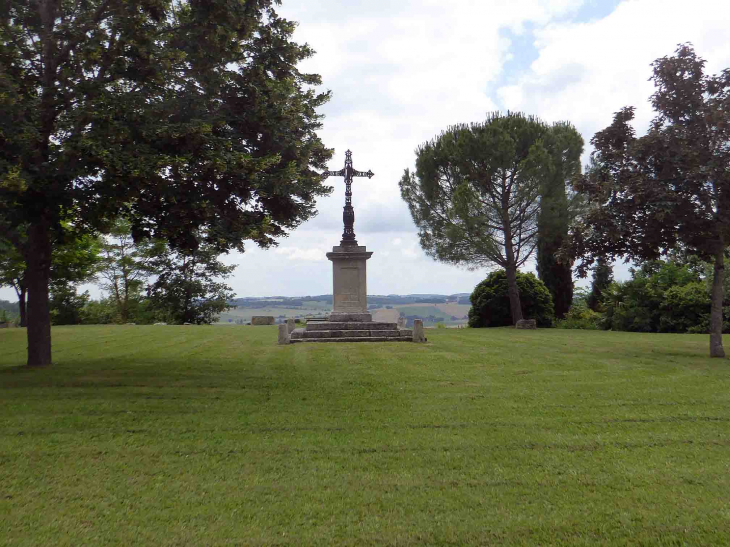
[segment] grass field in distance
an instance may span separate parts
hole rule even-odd
[[[493,329],[428,330],[428,344],[304,344],[276,346],[276,327],[104,326],[53,328],[55,366],[47,370],[26,370],[24,329],[0,330],[0,544],[11,545],[365,545],[730,545],[730,367],[728,360],[707,358],[707,336],[573,331]]]
[[[447,326],[458,325],[464,325],[468,322],[464,318],[468,313],[470,305],[452,303],[446,304],[417,304],[392,305],[392,309],[383,307],[369,310],[373,316],[374,321],[395,322],[402,311],[407,315],[417,315],[424,318],[424,325],[433,326],[440,322]],[[219,315],[218,324],[224,324],[235,323],[240,320],[245,323],[250,322],[252,316],[258,315],[279,317],[279,316],[304,318],[309,315],[317,317],[325,316],[331,312],[331,305],[320,301],[305,301],[303,307],[280,307],[272,306],[260,308],[253,308],[243,307],[233,308]],[[437,321],[429,321],[425,319],[431,315],[438,317]],[[458,320],[450,320],[453,315]]]

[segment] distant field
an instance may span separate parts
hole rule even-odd
[[[447,304],[437,304],[436,307],[440,310],[446,312],[450,316],[462,317],[467,315],[472,305],[466,304],[467,305],[452,303]]]
[[[419,315],[425,317],[432,315],[443,319],[439,321],[449,324],[466,323],[461,320],[454,322],[450,320],[450,316],[462,317],[468,314],[469,305],[449,304],[412,304],[408,305],[394,305],[393,309],[379,308],[372,310],[374,320],[389,322],[395,322],[402,311],[407,315]],[[319,301],[303,301],[304,306],[300,308],[284,308],[271,306],[257,309],[247,308],[236,308],[220,314],[219,323],[228,323],[240,320],[248,323],[253,315],[267,315],[277,317],[281,315],[288,317],[305,316],[309,314],[316,316],[327,315],[331,310],[331,304]]]
[[[53,327],[54,366],[45,371],[22,368],[26,345],[24,329],[0,329],[0,544],[37,546],[116,545],[330,545],[701,546],[730,545],[730,361],[707,358],[708,336],[575,331],[494,329],[429,329],[428,344],[388,343],[276,345],[276,327],[142,326]]]
[[[399,317],[399,311],[396,309],[388,309],[380,308],[375,310],[371,310],[373,315],[373,321],[396,323]]]
[[[230,318],[234,323],[238,318],[246,322],[250,321],[252,316],[272,316],[277,317],[281,315],[288,317],[312,315],[318,316],[328,314],[332,306],[308,306],[299,308],[283,308],[277,307],[255,308],[235,308],[221,314],[218,323],[227,323]]]

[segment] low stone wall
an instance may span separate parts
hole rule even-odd
[[[534,319],[521,319],[523,320],[518,320],[516,324],[515,323],[515,328],[520,329],[537,329],[536,320]]]
[[[253,316],[251,320],[251,325],[275,325],[275,320],[274,316]]]

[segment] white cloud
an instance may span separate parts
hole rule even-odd
[[[293,247],[279,247],[274,249],[274,254],[283,255],[289,260],[294,260],[320,262],[326,259],[326,252],[324,249],[314,248],[305,249]]]
[[[648,80],[651,75],[651,62],[660,57],[672,55],[678,43],[692,42],[698,54],[708,60],[707,70],[714,72],[730,66],[730,43],[727,39],[727,29],[730,25],[730,4],[713,0],[696,0],[690,3],[685,0],[629,0],[620,4],[615,11],[603,19],[587,22],[563,22],[553,23],[535,31],[535,44],[540,54],[527,72],[517,77],[512,84],[503,86],[496,93],[505,109],[521,110],[538,115],[547,121],[570,120],[582,132],[587,144],[596,131],[610,124],[614,113],[624,106],[637,106],[636,130],[643,133],[654,114],[647,100],[653,92],[653,83]]]

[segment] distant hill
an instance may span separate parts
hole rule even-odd
[[[459,293],[448,295],[426,293],[428,294],[417,294],[399,295],[395,294],[385,295],[368,295],[368,307],[378,307],[414,304],[444,304],[451,303],[468,304],[469,293]],[[239,297],[228,302],[232,305],[241,308],[270,308],[274,307],[291,308],[304,306],[308,303],[317,302],[332,305],[332,294],[327,295],[309,295],[292,297],[278,296],[256,297]]]

